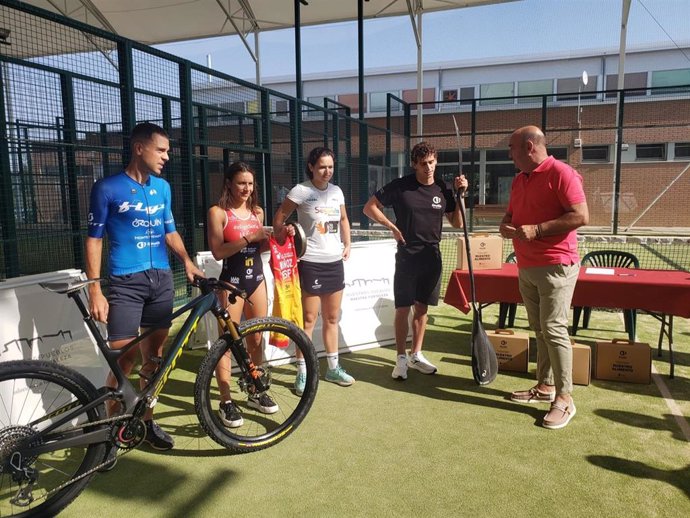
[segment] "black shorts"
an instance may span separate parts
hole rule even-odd
[[[108,297],[109,307],[107,328],[109,341],[138,337],[140,327],[170,328],[171,324],[170,318],[173,308],[174,291],[172,270],[150,269],[145,271],[122,275],[110,275],[110,280]]]
[[[434,306],[438,304],[440,292],[440,283],[442,268],[442,262],[439,247],[426,246],[418,250],[412,251],[399,247],[396,253],[396,264],[394,278],[394,295],[395,307],[410,307],[416,302]]]
[[[298,267],[301,289],[311,295],[321,295],[333,293],[340,291],[344,289],[344,273],[343,260],[330,263],[318,263],[302,261],[298,261]]]
[[[232,275],[225,270],[223,270],[220,276],[220,280],[230,283],[246,293],[247,297],[251,297],[256,290],[264,281],[264,277],[263,273],[256,275],[252,275],[236,276]]]

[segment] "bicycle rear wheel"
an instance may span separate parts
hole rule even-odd
[[[19,454],[16,450],[27,445],[38,446],[60,438],[75,437],[93,429],[80,426],[99,419],[104,413],[103,406],[84,414],[45,436],[40,433],[57,417],[67,411],[96,398],[96,389],[84,376],[73,370],[51,362],[20,360],[0,363],[0,517],[19,516],[53,516],[76,498],[89,482],[93,474],[87,475],[75,482],[62,486],[74,478],[89,471],[104,459],[105,444],[93,444],[85,446],[72,446],[27,457]]]
[[[240,412],[242,424],[235,427],[226,426],[221,419],[219,412],[220,394],[215,378],[217,369],[228,369],[221,359],[229,354],[231,337],[225,335],[215,342],[201,364],[195,384],[195,408],[202,427],[213,440],[235,453],[245,453],[270,447],[287,437],[302,421],[310,409],[316,394],[318,382],[318,361],[312,342],[301,329],[289,322],[279,318],[268,317],[246,320],[238,329],[244,348],[248,340],[256,339],[259,334],[264,346],[264,361],[260,367],[263,371],[261,378],[267,389],[265,393],[275,404],[277,408],[271,408],[272,413],[266,413],[266,407],[260,409],[249,401],[255,386],[250,374],[243,368],[238,367],[239,360],[233,357],[230,387],[231,398]],[[291,363],[297,350],[304,356],[306,367],[303,393],[298,395],[294,389],[298,373],[296,366]],[[266,343],[270,332],[289,343],[287,349],[278,349]]]

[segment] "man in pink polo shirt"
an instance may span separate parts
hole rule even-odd
[[[509,153],[520,172],[513,181],[509,204],[500,226],[500,235],[513,241],[519,272],[519,288],[526,308],[531,329],[535,332],[538,352],[537,371],[537,385],[528,390],[512,392],[510,400],[526,403],[550,402],[551,406],[543,421],[543,426],[550,429],[564,428],[577,411],[572,398],[572,350],[568,330],[568,314],[580,267],[576,229],[588,223],[589,215],[581,175],[569,166],[548,155],[544,133],[536,126],[526,126],[515,131],[510,138]]]

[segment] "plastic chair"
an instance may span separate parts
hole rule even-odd
[[[516,315],[517,303],[505,303],[501,302],[499,306],[499,318],[498,327],[502,329],[506,328],[506,318],[508,321],[508,327],[514,327],[515,317]],[[515,263],[517,262],[514,251],[506,257],[505,263]]]
[[[615,267],[622,268],[639,268],[639,261],[635,255],[628,252],[612,250],[601,250],[587,253],[582,259],[582,266],[605,267],[611,268]],[[573,307],[573,319],[572,334],[576,335],[578,328],[581,315],[584,309],[582,328],[588,329],[592,307]],[[636,310],[632,309],[628,310],[623,310],[624,317],[625,329],[631,342],[635,340],[636,320]]]

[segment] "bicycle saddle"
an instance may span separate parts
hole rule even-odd
[[[96,282],[100,282],[102,279],[92,279],[63,282],[54,282],[38,283],[41,287],[49,291],[61,294],[69,294],[80,290],[89,284]]]

